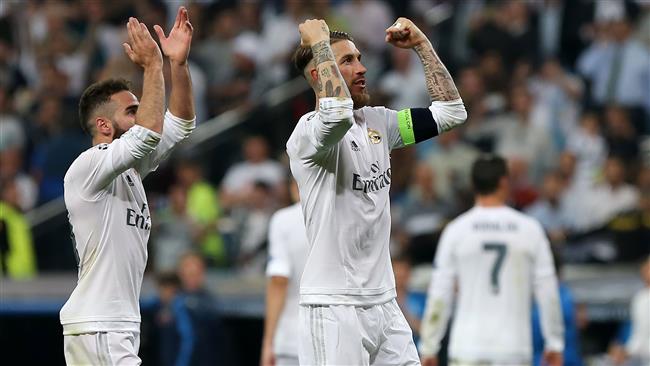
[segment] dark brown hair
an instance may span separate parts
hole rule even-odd
[[[92,136],[93,127],[90,123],[90,118],[97,108],[110,101],[111,96],[121,91],[130,91],[130,83],[124,79],[109,79],[103,81],[97,82],[89,86],[83,93],[79,102],[79,112],[80,124],[83,131]]]
[[[304,70],[307,65],[313,58],[311,47],[303,47],[299,45],[295,51],[292,57],[292,62],[295,67],[300,73],[304,75]],[[339,41],[344,40],[348,40],[354,43],[354,40],[348,33],[339,31],[330,31],[330,44],[333,44]]]
[[[508,176],[508,170],[506,162],[502,157],[490,154],[486,154],[479,157],[473,164],[471,171],[471,177],[475,193],[482,195],[486,195],[494,193],[498,188],[500,179]]]

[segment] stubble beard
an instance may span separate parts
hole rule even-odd
[[[363,92],[359,93],[355,93],[351,95],[351,97],[353,101],[353,107],[354,109],[358,109],[366,106],[369,105],[370,101],[370,96],[368,92],[364,90]]]

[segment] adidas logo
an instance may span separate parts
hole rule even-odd
[[[351,141],[351,149],[354,151],[358,151],[356,152],[360,151],[360,149],[358,145],[357,145],[355,141]]]

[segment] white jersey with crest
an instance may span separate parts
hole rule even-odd
[[[293,175],[298,183],[307,233],[311,249],[302,277],[300,289],[300,304],[321,304],[368,305],[385,303],[396,297],[394,277],[389,254],[389,237],[391,224],[389,194],[391,180],[390,151],[403,145],[398,127],[397,112],[381,107],[365,107],[354,111],[354,121],[350,120],[328,123],[321,121],[319,112],[310,112],[300,119],[287,143],[287,150]]]
[[[450,341],[449,356],[452,360],[471,363],[526,364],[532,361],[531,318],[532,297],[535,296],[539,303],[546,349],[561,352],[563,348],[563,324],[556,277],[550,245],[541,226],[537,221],[506,206],[494,207],[475,206],[449,224],[443,233],[438,246],[422,329],[421,350],[423,355],[437,354],[450,316],[454,293],[457,285],[457,300]]]
[[[266,271],[267,277],[278,276],[288,278],[288,286],[285,300],[285,304],[279,319],[274,337],[274,350],[277,355],[293,355],[298,358],[298,345],[296,341],[299,337],[299,292],[300,280],[309,251],[309,247],[300,202],[291,206],[278,210],[271,219],[269,229],[269,259]]]
[[[61,310],[60,319],[65,335],[70,335],[102,331],[130,331],[139,332],[140,317],[139,304],[140,291],[147,259],[147,242],[150,234],[151,217],[142,181],[147,174],[156,169],[158,165],[171,151],[174,145],[188,136],[196,125],[194,120],[188,121],[175,117],[168,111],[165,116],[162,136],[139,125],[134,126],[109,144],[98,144],[84,152],[72,163],[64,178],[64,197],[72,230],[75,248],[78,259],[78,284]]]

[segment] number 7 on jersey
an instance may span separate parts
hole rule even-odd
[[[486,251],[492,251],[496,252],[496,256],[491,272],[491,280],[492,290],[493,294],[498,295],[500,288],[499,280],[499,276],[505,257],[507,253],[507,246],[502,243],[485,243],[482,248]]]

